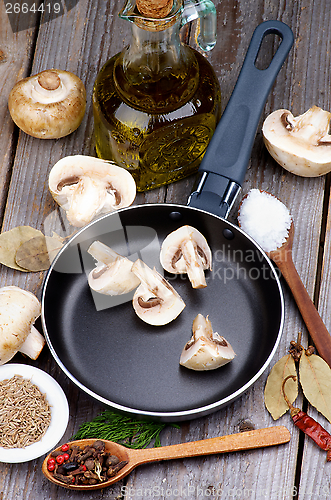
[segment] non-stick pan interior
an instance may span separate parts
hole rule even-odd
[[[279,341],[283,320],[283,299],[278,279],[270,262],[251,240],[236,227],[217,217],[193,208],[170,205],[146,205],[134,207],[106,216],[85,228],[73,238],[59,255],[49,272],[44,286],[42,319],[46,338],[54,357],[67,374],[78,386],[97,399],[115,408],[135,414],[170,420],[188,419],[208,413],[234,400],[259,377],[270,361]],[[92,293],[88,286],[87,275],[94,266],[94,259],[86,252],[89,245],[97,239],[133,260],[140,258],[151,267],[156,267],[160,272],[159,253],[161,243],[170,232],[185,224],[193,226],[203,233],[212,249],[213,257],[212,270],[206,272],[207,288],[194,290],[185,276],[164,275],[184,299],[186,307],[175,321],[160,327],[150,326],[138,318],[132,307],[132,293],[125,296],[113,297]],[[179,365],[179,357],[184,346],[191,336],[193,320],[198,313],[209,316],[214,330],[227,339],[236,353],[235,360],[217,370],[196,372]]]

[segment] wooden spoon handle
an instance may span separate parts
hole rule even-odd
[[[286,443],[290,440],[290,433],[286,427],[282,426],[275,426],[273,427],[243,432],[235,434],[212,438],[199,441],[184,443],[156,448],[152,448],[141,450],[135,450],[133,454],[137,464],[147,463],[149,462],[199,456],[259,448]]]
[[[331,337],[307,291],[303,284],[292,260],[288,253],[286,260],[281,261],[277,261],[277,265],[292,292],[294,298],[304,321],[314,343],[319,354],[328,364],[331,368]]]

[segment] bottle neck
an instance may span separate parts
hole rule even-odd
[[[193,50],[181,43],[179,35],[180,21],[178,21],[171,26],[164,30],[156,31],[146,31],[132,23],[132,38],[131,43],[121,54],[114,69],[114,77],[119,91],[128,100],[135,103],[139,107],[142,102],[144,107],[148,106],[155,110],[162,101],[169,104],[171,100],[181,99],[183,93],[190,89],[187,101],[196,89],[198,80],[198,65]]]
[[[132,27],[132,41],[124,55],[123,60],[124,71],[130,74],[133,67],[134,71],[139,70],[143,78],[155,80],[159,79],[161,74],[171,72],[180,72],[187,67],[191,58],[191,53],[181,44],[179,34],[179,21],[172,26],[162,31],[147,31],[140,28],[133,24]]]

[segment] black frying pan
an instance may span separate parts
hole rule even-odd
[[[162,204],[135,206],[102,217],[80,230],[59,253],[46,277],[42,298],[42,323],[49,347],[56,361],[71,380],[90,396],[113,408],[133,415],[168,421],[186,420],[210,413],[233,401],[255,382],[269,364],[280,340],[284,318],[283,296],[278,277],[268,257],[241,229],[225,220],[244,177],[261,112],[273,82],[293,43],[292,31],[280,21],[267,21],[256,28],[238,82],[200,166],[200,180],[189,201],[189,206]],[[87,249],[96,238],[122,254],[134,259],[139,257],[151,267],[156,266],[160,271],[159,252],[161,243],[170,232],[185,224],[192,225],[204,234],[213,252],[213,270],[206,273],[207,285],[205,289],[193,290],[186,277],[165,275],[186,303],[186,308],[174,322],[161,327],[149,326],[136,316],[131,303],[132,295],[110,297],[90,292],[86,275],[95,265]],[[216,370],[204,372],[194,372],[179,365],[180,352],[191,336],[192,321],[198,312],[209,316],[215,330],[229,341],[237,354],[232,362]],[[278,34],[282,40],[269,68],[258,70],[254,65],[263,39],[268,33]]]

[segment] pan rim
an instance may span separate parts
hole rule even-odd
[[[57,254],[48,270],[43,284],[41,300],[41,322],[47,344],[54,359],[60,368],[73,383],[84,392],[91,397],[106,406],[110,407],[118,412],[132,415],[138,418],[144,418],[167,422],[174,422],[184,420],[189,420],[210,414],[233,402],[248,390],[262,375],[270,363],[279,345],[284,326],[285,316],[285,304],[282,286],[274,265],[267,254],[255,240],[238,226],[220,216],[204,210],[190,206],[171,203],[147,203],[142,205],[134,205],[100,216],[81,228],[73,235],[69,239]],[[97,394],[78,380],[67,368],[56,353],[49,335],[45,317],[45,306],[47,287],[50,277],[59,258],[72,243],[76,239],[89,228],[103,220],[120,213],[138,209],[143,207],[156,208],[161,206],[178,211],[185,209],[192,210],[215,218],[222,221],[240,233],[252,243],[261,253],[267,262],[273,274],[274,280],[277,284],[280,301],[280,319],[277,337],[272,349],[267,359],[254,376],[248,381],[241,388],[224,398],[207,405],[203,405],[196,408],[178,411],[162,412],[151,411],[138,409],[116,403],[105,398]]]

